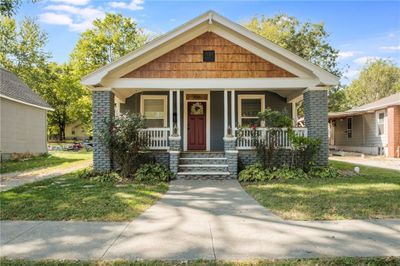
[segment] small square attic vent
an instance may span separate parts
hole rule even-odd
[[[215,51],[213,50],[207,50],[203,51],[203,62],[215,62]]]

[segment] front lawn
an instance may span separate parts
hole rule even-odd
[[[243,188],[261,204],[276,214],[285,219],[294,220],[326,220],[349,219],[400,218],[400,171],[390,170],[364,166],[360,166],[361,171],[360,175],[335,178],[315,179],[299,179],[272,181],[265,183],[242,183]],[[352,171],[355,165],[343,162],[331,161],[330,165],[339,169]]]
[[[0,220],[75,220],[98,221],[127,221],[136,217],[156,202],[168,189],[168,183],[140,184],[131,182],[122,184],[106,183],[97,182],[86,179],[79,178],[77,172],[58,177],[18,187],[8,191],[0,193]]]
[[[335,258],[326,258],[304,259],[289,259],[267,260],[235,261],[223,261],[219,260],[215,261],[207,260],[181,261],[148,261],[144,260],[134,261],[121,260],[111,261],[71,261],[41,260],[37,261],[17,259],[10,259],[4,258],[0,259],[0,264],[3,266],[72,266],[135,266],[204,266],[212,265],[217,266],[260,266],[264,265],[277,266],[310,266],[319,265],[342,266],[364,265],[377,266],[381,265],[392,266],[399,265],[400,261],[400,258],[392,257],[376,257],[364,258],[339,257]]]
[[[0,172],[1,174],[19,171],[31,170],[32,169],[43,168],[57,166],[62,167],[70,165],[72,163],[91,159],[93,153],[84,151],[77,152],[73,151],[54,151],[56,152],[51,152],[47,155],[40,156],[14,161],[1,162]]]

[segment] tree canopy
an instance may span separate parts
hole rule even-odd
[[[358,79],[352,81],[345,91],[347,101],[351,107],[357,106],[372,102],[391,95],[397,92],[400,92],[400,69],[394,62],[389,60],[381,59],[367,62],[361,71]]]
[[[278,45],[323,68],[336,76],[341,77],[342,72],[338,65],[338,50],[331,46],[328,40],[329,34],[325,29],[324,23],[301,22],[297,18],[283,14],[278,14],[273,17],[257,16],[250,21],[244,24],[245,27]],[[329,111],[337,111],[344,108],[344,93],[342,87],[340,86],[329,90]]]
[[[137,25],[132,18],[124,17],[120,14],[107,13],[105,18],[103,20],[97,19],[93,21],[93,28],[89,29],[82,33],[71,55],[71,63],[76,70],[79,76],[83,76],[103,66],[136,49],[141,46],[146,42],[147,38],[141,29]]]
[[[46,34],[33,19],[26,18],[18,25],[13,17],[1,16],[0,33],[0,65],[16,74],[32,89],[44,98],[56,110],[48,114],[49,131],[51,135],[58,134],[60,139],[64,140],[66,124],[77,121],[82,122],[90,131],[91,125],[91,96],[89,91],[80,84],[80,79],[88,73],[118,58],[142,45],[147,39],[141,30],[131,18],[126,18],[119,14],[107,14],[103,20],[97,19],[93,22],[93,28],[83,32],[74,49],[69,61],[61,65],[51,61],[51,55],[45,49],[48,39]]]
[[[0,15],[10,17],[16,14],[16,12],[22,3],[24,1],[20,0],[1,0],[0,3]],[[33,0],[31,2],[37,2],[40,0]]]
[[[300,22],[297,18],[283,14],[279,14],[273,17],[264,17],[266,16],[255,17],[249,22],[245,23],[245,27],[269,40],[311,62],[340,77],[341,73],[338,67],[337,60],[339,51],[332,47],[327,40],[329,36],[325,29],[324,23]]]
[[[55,110],[48,113],[48,118],[49,130],[51,134],[58,134],[62,140],[65,134],[64,130],[67,123],[79,120],[90,128],[91,114],[91,106],[90,93],[83,87],[79,83],[80,77],[74,75],[70,64],[58,64],[54,62],[50,62],[51,55],[44,49],[47,42],[47,34],[41,30],[38,24],[30,18],[25,18],[18,26],[14,18],[6,17],[2,17],[0,25],[0,65],[16,74],[20,78],[33,90],[43,97]]]

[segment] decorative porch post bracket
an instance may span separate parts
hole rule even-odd
[[[323,87],[307,88],[303,93],[304,99],[304,115],[305,125],[308,131],[308,136],[320,140],[321,144],[315,158],[315,161],[318,166],[324,166],[328,165],[328,107],[327,92],[327,88]]]
[[[229,136],[230,137],[224,137],[224,144],[225,156],[227,159],[228,166],[228,170],[232,179],[236,179],[238,174],[238,151],[236,148],[236,142],[237,138]]]
[[[179,136],[170,136],[169,139],[169,152],[170,156],[169,163],[170,171],[177,175],[179,162],[180,157],[181,147],[181,137]]]
[[[95,171],[104,172],[112,170],[113,166],[111,154],[108,148],[105,143],[101,140],[100,135],[104,130],[107,130],[107,126],[106,122],[114,118],[114,94],[110,89],[106,88],[96,88],[92,94],[92,106],[93,140],[93,167]]]

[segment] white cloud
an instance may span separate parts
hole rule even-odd
[[[39,15],[39,20],[47,24],[60,25],[69,25],[72,23],[72,19],[69,16],[61,14],[57,14],[52,12],[49,12]]]
[[[383,46],[378,49],[389,51],[395,51],[400,50],[400,45],[396,46]]]
[[[357,53],[353,51],[340,51],[338,55],[339,59],[343,59],[347,58],[352,57]]]
[[[86,30],[92,27],[92,21],[97,18],[101,19],[105,17],[105,12],[101,8],[87,7],[77,7],[69,5],[49,5],[44,9],[51,11],[40,15],[41,21],[48,24],[67,25],[71,31],[76,31],[81,32]]]
[[[360,73],[360,70],[350,70],[345,74],[346,78],[348,78],[350,80],[354,79],[358,77]]]
[[[360,57],[354,60],[354,63],[361,65],[367,63],[369,61],[374,61],[380,59],[380,57],[372,56],[363,56],[365,57]]]
[[[131,0],[131,2],[129,3],[120,1],[116,2],[110,2],[109,5],[114,8],[124,9],[133,10],[143,10],[144,8],[142,5],[144,4],[144,0]]]
[[[72,5],[76,5],[81,6],[86,5],[91,1],[89,0],[50,0],[51,2],[62,3]]]
[[[395,38],[396,36],[396,34],[394,33],[389,33],[388,37],[391,38]]]

